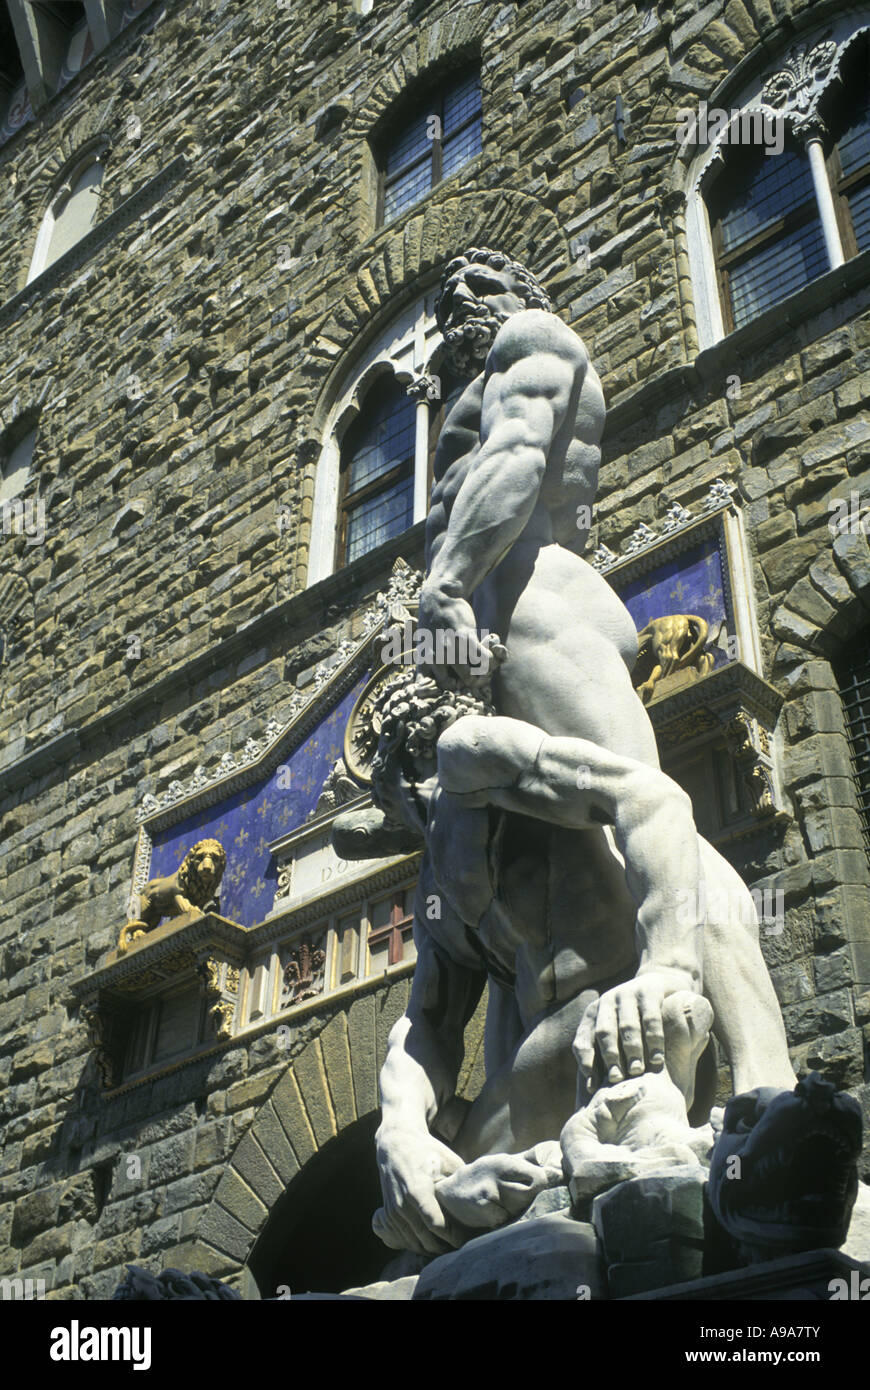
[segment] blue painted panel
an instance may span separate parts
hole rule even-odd
[[[173,873],[189,849],[201,838],[218,838],[227,853],[227,865],[220,889],[221,914],[247,927],[262,921],[272,906],[276,882],[276,867],[266,845],[303,824],[316,805],[322,786],[335,761],[342,753],[345,727],[352,708],[369,675],[364,675],[353,689],[344,697],[281,766],[290,770],[289,786],[278,786],[278,769],[253,785],[154,836],[150,874],[152,878]]]
[[[653,618],[675,614],[695,614],[705,619],[710,627],[709,638],[715,640],[721,624],[727,616],[721,557],[715,535],[667,560],[638,578],[620,586],[616,577],[611,581],[628,609],[639,632]],[[718,647],[712,649],[717,667],[727,662],[727,654]]]

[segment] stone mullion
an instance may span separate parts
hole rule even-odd
[[[804,141],[809,160],[830,268],[834,269],[844,264],[845,259],[834,201],[827,173],[827,168],[820,132],[814,130]]]
[[[426,518],[428,509],[428,477],[430,420],[429,415],[429,402],[440,399],[440,384],[434,376],[424,372],[416,376],[407,387],[407,393],[416,403],[415,463],[414,469],[413,517],[415,523]]]

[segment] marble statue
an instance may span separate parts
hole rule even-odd
[[[601,386],[582,340],[552,313],[545,291],[526,270],[499,252],[471,249],[446,267],[436,313],[455,367],[473,376],[444,423],[437,450],[417,630],[431,635],[432,661],[388,678],[376,698],[378,746],[372,765],[374,807],[337,816],[332,839],[342,857],[369,858],[415,842],[426,847],[413,911],[417,962],[408,1011],[393,1028],[381,1077],[382,1117],[376,1144],[384,1200],[373,1225],[387,1246],[431,1256],[462,1245],[472,1235],[515,1219],[546,1190],[565,1182],[580,1203],[614,1183],[670,1166],[700,1172],[714,1140],[708,1121],[716,1083],[711,1033],[728,1055],[735,1092],[795,1088],[780,1011],[759,947],[757,918],[750,894],[733,868],[697,833],[688,796],[661,771],[649,716],[631,681],[639,641],[630,615],[606,581],[583,557],[597,482],[605,410]],[[456,1097],[464,1030],[487,980],[486,1083],[473,1104]]]
[[[117,951],[124,954],[131,943],[157,927],[164,916],[175,917],[194,912],[219,911],[218,889],[226,864],[226,854],[220,842],[214,839],[204,839],[195,844],[188,852],[174,874],[154,879],[147,883],[140,896],[139,917],[127,922],[121,930]]]

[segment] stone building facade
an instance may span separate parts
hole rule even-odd
[[[699,822],[759,894],[763,940],[798,1068],[817,1069],[869,1105],[870,925],[865,718],[870,558],[861,509],[870,494],[870,260],[862,200],[867,169],[856,83],[866,82],[869,9],[815,0],[713,0],[710,4],[548,0],[377,0],[356,10],[349,1],[186,0],[32,6],[4,3],[3,113],[0,410],[3,524],[0,576],[3,1176],[0,1191],[0,1275],[44,1279],[51,1298],[106,1298],[130,1262],[206,1270],[261,1295],[366,1282],[384,1259],[366,1225],[377,1198],[372,1155],[379,1063],[414,970],[405,896],[417,863],[406,856],[351,872],[328,856],[329,815],[365,784],[324,783],[375,667],[382,626],[413,603],[441,373],[431,305],[445,261],[469,244],[499,247],[528,265],[590,348],[609,406],[591,549],[604,573],[646,616],[674,575],[707,614],[714,669],[661,692],[651,707],[666,767],[693,792]],[[375,545],[346,481],[348,444],[390,382],[413,393],[415,431],[402,476],[403,518]],[[227,841],[221,911],[116,953],[118,934],[149,872],[170,872],[200,833]],[[788,147],[810,192],[757,207],[738,141],[680,139],[680,111],[760,109],[785,116]],[[397,134],[438,108],[419,184],[402,174]],[[481,1015],[469,1024],[462,1091],[482,1084]],[[759,250],[740,258],[739,212],[749,206]],[[257,860],[250,819],[264,807]]]

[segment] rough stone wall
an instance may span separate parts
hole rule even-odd
[[[526,258],[553,291],[559,312],[587,338],[611,406],[597,536],[613,546],[675,499],[690,505],[718,475],[737,481],[746,509],[768,677],[785,693],[783,771],[796,816],[783,839],[749,845],[742,868],[751,882],[787,875],[787,932],[765,941],[798,1059],[857,1089],[864,1079],[869,881],[830,663],[870,606],[870,561],[863,536],[832,542],[826,524],[830,494],[864,487],[867,459],[868,312],[866,290],[756,346],[751,327],[741,337],[739,398],[724,395],[725,359],[692,376],[698,346],[675,169],[675,110],[709,94],[759,43],[777,44],[799,18],[839,7],[805,3],[622,4],[414,3],[380,0],[365,18],[345,3],[156,3],[0,153],[5,255],[0,275],[2,422],[38,415],[38,440],[26,496],[46,502],[45,544],[3,536],[0,570],[16,611],[0,680],[3,1000],[0,1011],[4,1138],[0,1273],[46,1274],[56,1296],[105,1295],[131,1258],[171,1264],[193,1234],[239,1141],[287,1065],[265,1035],[110,1102],[101,1101],[69,987],[113,944],[129,890],[137,800],[191,773],[204,752],[238,751],[345,636],[357,633],[360,599],[383,584],[395,552],[419,563],[420,534],[302,596],[319,435],[335,381],[362,337],[412,299],[463,242],[498,243]],[[484,92],[484,153],[387,229],[374,228],[373,163],[366,137],[414,75],[479,49]],[[101,133],[110,139],[100,215],[118,215],[118,232],[86,261],[19,298],[43,209],[67,159]],[[122,204],[181,155],[186,168],[140,217],[125,224]],[[127,1182],[120,1155],[146,1154],[142,1180]],[[624,146],[612,127],[617,92],[628,109]],[[299,1027],[299,1048],[329,1022],[326,1014]],[[565,94],[579,84],[583,94],[569,112]]]

